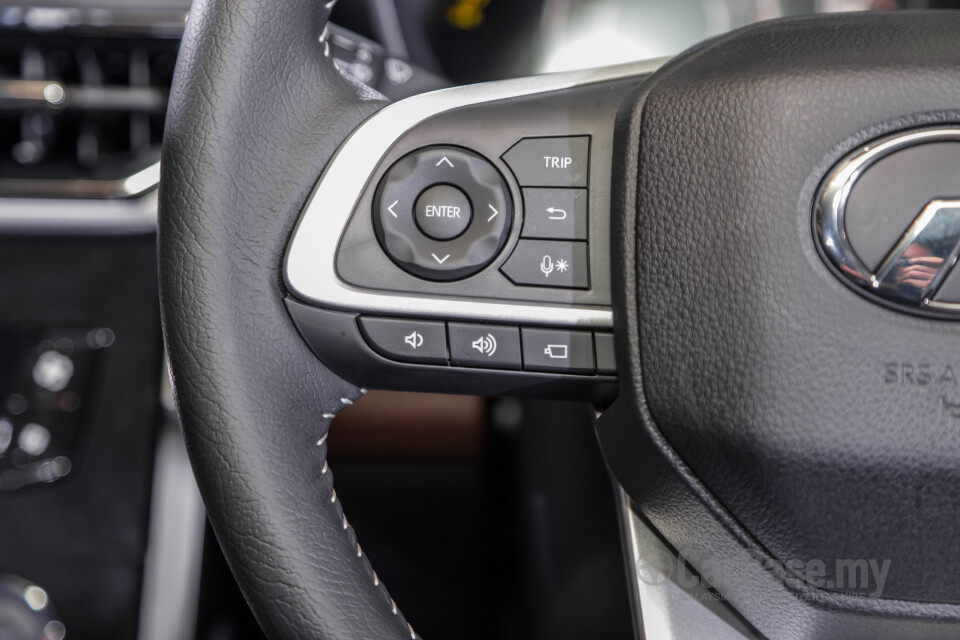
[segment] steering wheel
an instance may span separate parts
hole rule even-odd
[[[162,162],[159,239],[163,325],[186,443],[214,531],[248,602],[269,638],[352,639],[417,637],[369,563],[336,495],[325,442],[331,419],[371,386],[413,390],[576,397],[608,405],[597,424],[598,438],[634,517],[649,525],[756,633],[772,638],[948,638],[960,634],[960,490],[960,326],[960,276],[953,268],[960,245],[960,47],[960,15],[948,13],[857,14],[766,22],[709,41],[667,61],[453,88],[392,104],[337,71],[323,35],[332,0],[199,0],[190,13],[171,96]]]

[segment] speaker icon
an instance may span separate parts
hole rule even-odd
[[[423,343],[423,336],[419,332],[415,331],[410,334],[404,337],[404,342],[414,349],[419,348]]]
[[[488,334],[480,337],[472,343],[472,347],[484,355],[491,357],[496,353],[497,347],[497,342],[492,334]]]

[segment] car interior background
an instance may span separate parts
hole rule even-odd
[[[168,639],[233,640],[263,638],[207,523],[180,434],[165,361],[158,296],[156,233],[159,163],[167,101],[189,3],[185,0],[53,0],[0,5],[0,640]],[[338,491],[379,575],[423,638],[623,639],[635,636],[625,558],[621,503],[597,443],[593,420],[617,392],[614,384],[591,401],[413,393],[375,389],[337,416],[328,443]],[[446,87],[674,55],[699,41],[761,20],[809,13],[910,8],[956,8],[958,2],[929,0],[342,0],[334,8],[328,43],[342,73],[395,101]]]

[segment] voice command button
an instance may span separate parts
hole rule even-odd
[[[520,240],[514,252],[500,270],[515,284],[520,285],[560,288],[578,288],[585,289],[589,287],[589,269],[587,243],[580,242]]]

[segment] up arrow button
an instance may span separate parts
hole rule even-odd
[[[503,155],[503,160],[510,166],[522,187],[587,187],[588,177],[590,136],[572,136],[565,137],[523,138]]]

